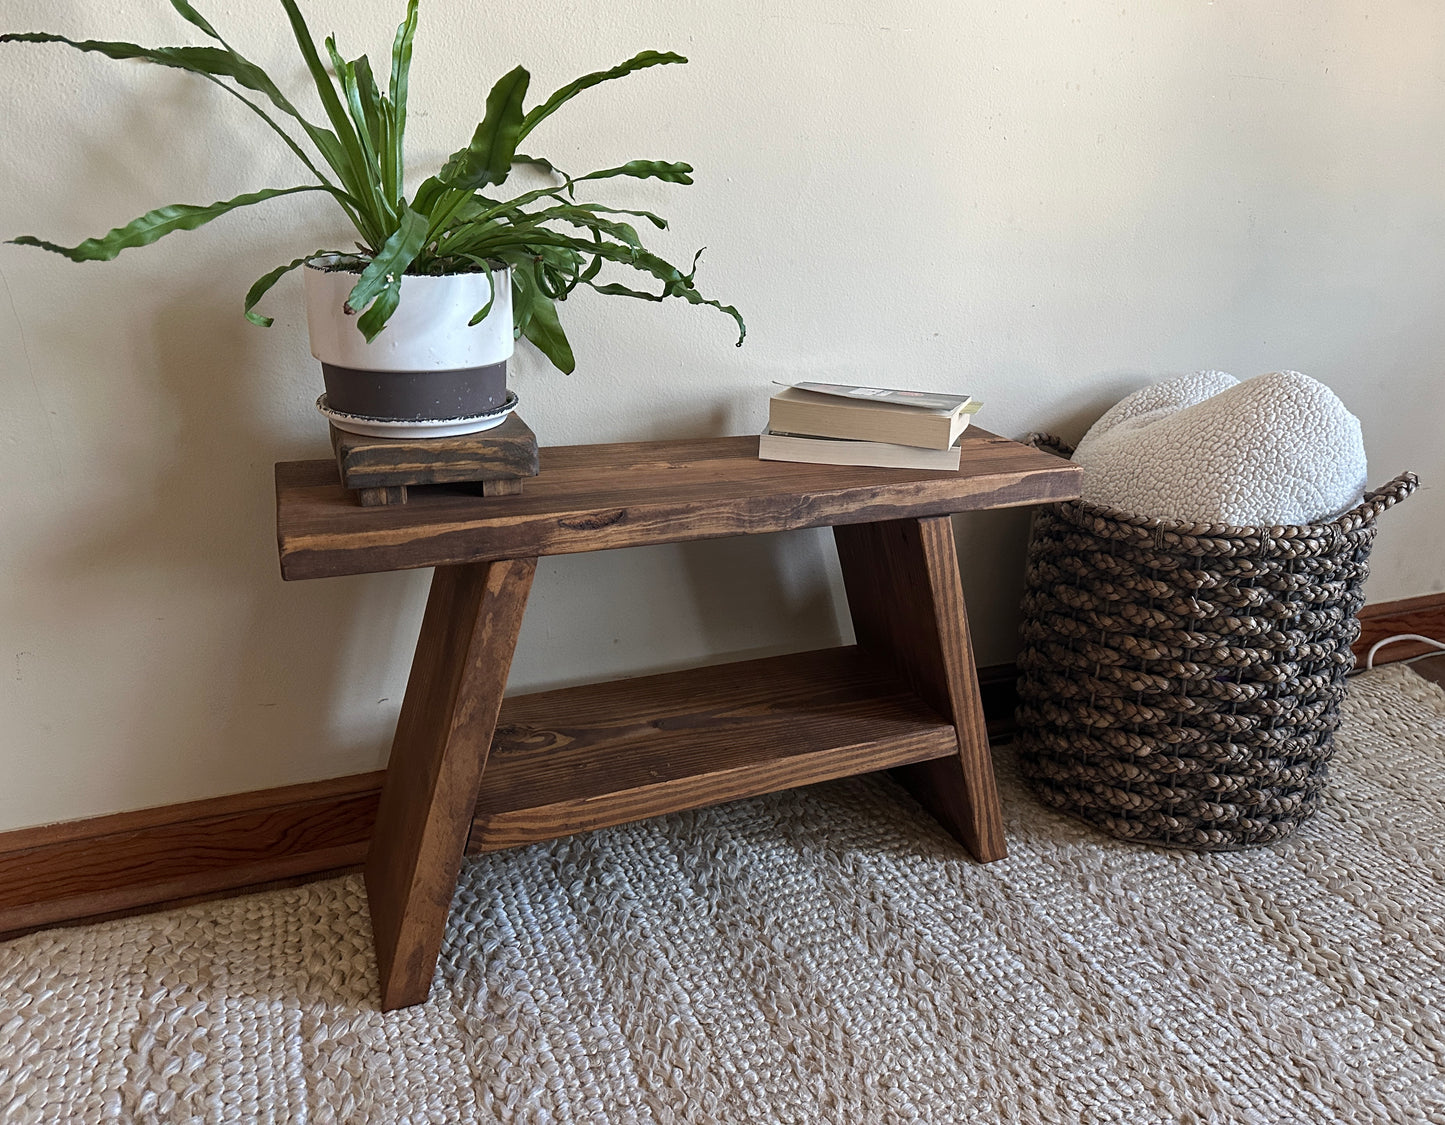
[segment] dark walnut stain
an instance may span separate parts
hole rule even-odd
[[[575,531],[595,531],[618,525],[627,519],[627,509],[623,508],[613,511],[584,517],[570,518],[560,518],[557,523],[562,528]]]

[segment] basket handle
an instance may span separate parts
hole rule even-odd
[[[1031,432],[1023,443],[1027,445],[1057,455],[1064,459],[1070,459],[1074,451],[1074,447],[1055,435],[1043,432]]]
[[[1382,513],[1410,496],[1418,486],[1418,478],[1415,473],[1406,471],[1378,488],[1366,491],[1360,503],[1354,508],[1340,516],[1334,522],[1343,526],[1346,530],[1372,522]]]

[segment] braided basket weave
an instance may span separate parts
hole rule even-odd
[[[1418,480],[1406,472],[1334,520],[1293,526],[1250,528],[1145,518],[1079,501],[1052,505],[1037,514],[1028,559],[1020,671],[1017,744],[1022,771],[1042,802],[1125,839],[1202,850],[1230,850],[1279,841],[1311,816],[1320,804],[1345,685],[1378,515],[1411,494]],[[1067,456],[1073,451],[1048,435],[1033,435],[1031,443]]]

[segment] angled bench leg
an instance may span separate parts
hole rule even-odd
[[[836,526],[834,532],[858,645],[891,660],[922,699],[955,725],[959,754],[900,769],[898,776],[928,810],[981,862],[1000,859],[1007,855],[999,803],[949,516]]]
[[[429,992],[520,625],[537,562],[529,558],[436,568],[386,774],[365,873],[380,978],[382,1009],[389,1010],[422,1002]]]

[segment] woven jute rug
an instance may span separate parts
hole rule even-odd
[[[1011,857],[977,866],[888,779],[867,777],[660,819],[467,862],[429,1003],[385,1016],[375,1009],[376,979],[362,885],[356,876],[84,928],[43,932],[0,946],[0,1119],[6,1122],[179,1121],[378,1122],[1251,1122],[1445,1122],[1445,692],[1398,665],[1353,680],[1325,809],[1290,840],[1251,852],[1203,855],[1124,844],[1037,806],[1020,787],[1008,751],[999,754]]]

